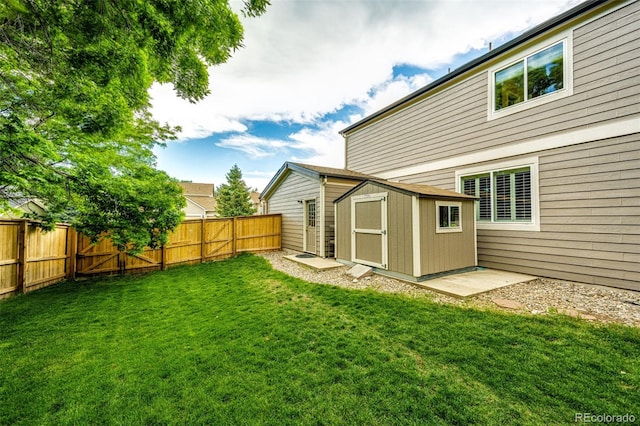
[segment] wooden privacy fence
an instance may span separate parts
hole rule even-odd
[[[74,250],[77,236],[74,229],[66,225],[59,225],[52,231],[44,233],[31,222],[24,220],[0,220],[0,298],[6,295],[28,292],[73,276]]]
[[[68,225],[58,225],[53,231],[44,233],[32,222],[25,220],[0,220],[0,298],[8,295],[27,292],[67,279],[76,277],[163,270],[174,265],[189,264],[225,259],[243,252],[255,252],[281,249],[281,214],[273,214],[230,218],[200,219],[183,221],[170,235],[168,244],[159,249],[148,249],[137,255],[131,255],[117,250],[108,238],[92,245],[90,240]]]

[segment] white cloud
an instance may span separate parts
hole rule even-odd
[[[402,76],[392,79],[387,80],[373,87],[368,96],[358,102],[365,116],[377,111],[397,101],[403,97],[417,90],[434,80],[427,74],[419,74],[411,77]]]
[[[260,193],[272,178],[276,172],[272,171],[267,171],[269,172],[261,171],[251,171],[247,172],[243,172],[243,179],[247,185],[251,188],[257,188]]]
[[[337,121],[327,121],[318,128],[305,128],[294,134],[289,137],[295,142],[291,144],[301,151],[293,156],[292,160],[308,164],[319,165],[340,168],[344,167],[344,141],[338,132],[347,126],[347,122]]]
[[[253,159],[258,159],[283,154],[293,161],[337,167],[343,167],[344,142],[338,132],[347,126],[347,122],[337,121],[327,121],[316,127],[306,127],[297,132],[293,133],[282,139],[271,139],[248,135],[235,135],[221,140],[216,145],[220,147],[242,151]]]
[[[339,168],[344,167],[344,141],[339,132],[348,126],[349,122],[339,120],[335,121],[326,120],[314,126],[307,126],[283,139],[275,140],[244,134],[231,136],[220,141],[217,145],[221,147],[239,150],[256,159],[283,153],[293,161]],[[424,73],[410,77],[401,76],[397,78],[388,80],[374,87],[367,96],[357,102],[366,114],[373,112],[430,82],[431,78]],[[362,116],[354,116],[353,119],[358,119]]]
[[[211,96],[194,105],[175,97],[168,86],[154,86],[151,91],[155,117],[161,121],[183,126],[183,139],[204,137],[213,133],[232,131],[243,132],[247,130],[243,120],[268,120],[312,123],[324,114],[335,111],[345,104],[359,103],[368,113],[391,102],[408,93],[419,82],[390,81],[392,66],[400,64],[412,64],[426,69],[448,64],[454,55],[485,47],[489,41],[501,40],[507,33],[517,33],[554,15],[578,2],[574,0],[540,0],[533,7],[530,2],[502,0],[479,1],[461,0],[438,1],[368,0],[332,1],[309,0],[305,1],[274,1],[263,17],[244,19],[246,47],[238,51],[227,63],[211,69]],[[373,89],[373,96],[366,97]]]
[[[276,154],[277,152],[285,150],[289,144],[285,141],[281,140],[267,139],[250,135],[243,134],[239,135],[236,135],[223,139],[219,142],[215,144],[220,147],[238,150],[243,152],[255,159],[272,156]]]

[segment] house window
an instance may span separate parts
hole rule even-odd
[[[491,221],[491,195],[490,174],[483,174],[478,176],[467,177],[463,179],[463,192],[468,195],[479,197],[477,204],[478,208],[476,210],[476,220],[481,221]]]
[[[572,71],[570,37],[563,34],[564,39],[542,45],[536,45],[524,52],[523,56],[515,60],[511,59],[507,62],[502,62],[489,71],[491,97],[489,119],[495,118],[572,94],[572,84],[571,77]]]
[[[495,221],[531,221],[531,183],[530,168],[525,169],[496,172],[494,176],[495,182]]]
[[[436,232],[462,232],[461,215],[461,203],[457,202],[452,202],[436,201]]]
[[[456,173],[460,192],[477,197],[476,206],[476,219],[480,230],[485,223],[490,228],[518,229],[527,230],[539,230],[537,215],[537,159],[531,159],[532,164],[524,165],[518,165],[512,162],[503,164],[492,170],[480,173],[475,170],[461,171]]]

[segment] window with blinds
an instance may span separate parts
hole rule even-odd
[[[476,212],[477,221],[494,222],[532,222],[532,196],[531,173],[530,166],[513,170],[499,170],[479,175],[462,177],[462,189],[465,194],[478,197]]]
[[[490,174],[485,174],[477,176],[463,178],[463,194],[479,197],[479,199],[476,203],[476,219],[480,221],[491,221],[491,195]]]

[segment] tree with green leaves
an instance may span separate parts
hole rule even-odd
[[[242,178],[242,172],[238,166],[234,165],[226,175],[227,183],[219,186],[216,199],[217,203],[217,215],[224,217],[246,216],[254,214],[256,210],[253,205],[248,187]]]
[[[180,222],[184,200],[176,181],[155,168],[154,146],[176,138],[178,130],[157,122],[151,115],[148,90],[154,82],[171,83],[180,97],[196,103],[209,93],[208,66],[223,63],[241,46],[243,27],[226,0],[183,1],[179,0],[8,0],[0,3],[0,213],[8,208],[8,199],[17,194],[40,199],[47,205],[47,215],[42,218],[42,227],[51,228],[56,221],[70,221],[95,241],[103,235],[109,235],[120,248],[137,251],[146,245],[154,247],[164,242],[168,232]],[[242,12],[247,16],[258,16],[265,11],[269,0],[246,0]]]

